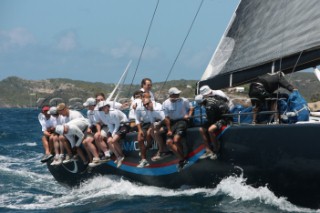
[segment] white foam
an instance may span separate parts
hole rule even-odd
[[[27,142],[23,143],[15,144],[15,146],[28,146],[32,147],[37,146],[37,142]]]
[[[42,176],[44,179],[39,186],[43,186],[44,182],[48,182],[49,186],[40,189],[45,192],[36,195],[28,193],[28,190],[5,194],[3,201],[3,207],[15,209],[53,209],[71,206],[85,205],[104,198],[129,199],[136,196],[154,197],[152,196],[173,197],[201,195],[208,197],[213,197],[220,193],[234,198],[231,202],[258,201],[264,204],[274,206],[280,210],[291,212],[320,212],[319,210],[313,210],[304,208],[300,208],[290,203],[283,197],[277,197],[266,187],[255,188],[249,185],[245,184],[245,179],[242,177],[229,177],[224,179],[218,184],[216,188],[195,188],[189,189],[185,188],[176,190],[158,187],[149,186],[138,184],[113,176],[99,176],[89,180],[75,188],[67,188],[63,187],[54,181],[46,179]],[[24,204],[23,200],[27,200],[33,198],[33,203],[28,204]],[[33,178],[40,178],[36,174]],[[38,185],[32,183],[33,188]],[[12,201],[13,198],[18,200]]]
[[[101,176],[93,179],[82,185],[79,190],[83,191],[84,190],[87,194],[87,191],[93,191],[97,194],[96,190],[100,190],[100,196],[111,195],[134,196],[161,196],[165,197],[180,196],[192,196],[198,193],[211,193],[212,189],[203,188],[181,189],[176,190],[172,189],[163,188],[159,187],[149,186],[133,183],[129,181],[122,179],[117,178],[119,177],[111,177],[109,176],[106,180],[106,176]],[[98,182],[100,184],[95,184]]]
[[[273,192],[269,190],[267,186],[261,187],[256,188],[246,184],[246,180],[241,176],[239,177],[231,176],[222,180],[216,188],[215,190],[219,191],[235,199],[233,202],[238,201],[249,201],[258,200],[262,203],[274,206],[282,210],[290,212],[320,212],[320,210],[314,210],[306,208],[302,208],[294,205],[288,201],[285,197],[277,197]]]

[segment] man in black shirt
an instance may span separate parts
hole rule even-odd
[[[251,83],[249,90],[249,97],[251,98],[251,102],[253,107],[253,124],[256,124],[257,120],[257,114],[262,108],[267,99],[271,100],[270,101],[270,106],[267,107],[272,111],[275,111],[277,108],[277,103],[276,99],[283,97],[283,96],[283,94],[274,93],[275,91],[281,87],[286,89],[291,92],[295,89],[294,88],[284,77],[284,73],[279,71],[280,72],[273,73],[269,73],[259,77],[258,78],[256,82]],[[279,117],[278,113],[276,113],[274,118],[274,122],[278,123],[279,121]],[[289,97],[287,96],[284,95],[284,97]],[[271,99],[275,99],[275,101],[273,100]]]

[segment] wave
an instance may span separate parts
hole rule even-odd
[[[288,212],[319,212],[319,210],[313,210],[296,206],[287,201],[285,197],[277,197],[266,186],[257,188],[245,184],[245,179],[242,177],[237,177],[231,176],[222,180],[215,188],[190,188],[186,187],[178,189],[170,189],[143,185],[131,182],[116,176],[98,176],[86,181],[78,187],[72,188],[64,187],[53,180],[49,175],[37,174],[30,172],[20,172],[16,171],[15,175],[23,177],[24,181],[28,182],[29,187],[34,188],[39,191],[36,193],[30,193],[30,188],[23,188],[12,192],[8,191],[2,195],[3,201],[0,208],[38,210],[56,209],[70,207],[90,205],[93,203],[101,201],[102,202],[113,200],[126,200],[133,199],[137,197],[141,199],[146,199],[150,201],[150,198],[159,197],[171,200],[175,198],[197,197],[200,203],[204,199],[209,199],[219,197],[224,197],[219,205],[237,208],[241,205],[248,203],[248,207],[251,208],[253,202],[257,202],[263,205],[274,207],[274,213],[280,210]]]
[[[27,146],[32,147],[37,146],[37,142],[24,142],[26,143],[21,143],[14,145],[17,146]]]
[[[231,202],[242,201],[242,202],[253,201],[257,201],[264,204],[273,206],[278,208],[281,210],[289,212],[320,212],[320,210],[316,210],[305,208],[299,207],[291,203],[284,197],[277,197],[273,192],[269,190],[267,186],[261,187],[256,188],[246,184],[246,179],[241,176],[239,177],[234,176],[230,176],[222,180],[216,188],[215,190],[219,191],[235,199]]]

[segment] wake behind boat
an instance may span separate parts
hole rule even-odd
[[[58,181],[71,185],[75,185],[95,175],[119,175],[131,180],[150,185],[172,188],[177,188],[184,185],[193,186],[214,187],[225,177],[241,174],[247,179],[247,183],[257,187],[266,185],[278,196],[287,197],[290,202],[299,205],[314,208],[320,208],[320,145],[318,141],[320,137],[320,122],[307,122],[291,124],[264,124],[252,125],[236,122],[222,130],[219,136],[221,147],[217,160],[199,159],[205,151],[198,127],[189,128],[183,142],[185,154],[189,162],[183,170],[179,171],[176,166],[178,161],[175,155],[168,155],[164,159],[154,162],[149,159],[157,152],[156,142],[146,155],[152,164],[143,168],[137,168],[140,159],[136,133],[129,133],[122,142],[122,148],[126,157],[121,167],[117,168],[113,160],[104,163],[90,170],[79,161],[54,167],[50,165],[51,161],[47,163],[49,170]],[[316,0],[301,1],[297,0],[286,1],[263,0],[242,0],[236,10],[228,27],[207,68],[200,81],[198,86],[208,85],[213,89],[220,89],[248,83],[255,81],[258,76],[271,72],[282,71],[287,74],[311,67],[317,66],[320,62],[320,30],[318,26],[320,19],[320,6]]]

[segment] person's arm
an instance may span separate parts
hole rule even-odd
[[[107,124],[108,128],[108,132],[112,135],[114,131],[114,125],[108,121]]]
[[[38,118],[40,124],[43,132],[46,131],[47,127],[46,129],[46,120],[45,116],[41,113],[39,113]]]
[[[189,114],[188,112],[189,117],[192,117],[194,112],[194,108],[195,108],[192,103],[190,103]]]
[[[110,110],[109,115],[110,116],[106,119],[106,123],[108,127],[108,131],[113,137],[113,135],[116,131],[115,130],[115,125],[112,123],[116,117],[112,112],[112,115]],[[110,121],[112,120],[112,122]]]
[[[70,125],[69,127],[68,134],[72,134],[77,136],[78,139],[77,140],[75,143],[75,146],[78,147],[80,146],[84,138],[84,134],[83,133],[77,126]]]
[[[112,136],[114,136],[119,129],[120,127],[120,120],[118,116],[114,115],[113,117],[114,123],[114,129],[112,133]]]
[[[167,135],[170,136],[172,135],[172,133],[170,125],[170,118],[169,117],[165,117],[164,122],[167,128]]]
[[[190,103],[188,99],[183,99],[184,103],[183,101],[186,112],[184,118],[185,119],[187,119],[188,120],[190,116],[189,115],[190,107]]]
[[[279,82],[280,86],[286,89],[291,92],[296,88],[292,87],[294,86],[292,85],[282,76],[279,78]]]
[[[51,132],[47,130],[43,131],[43,134],[48,137],[52,136],[51,135]]]
[[[140,109],[138,109],[134,111],[135,124],[140,124],[141,113]]]

